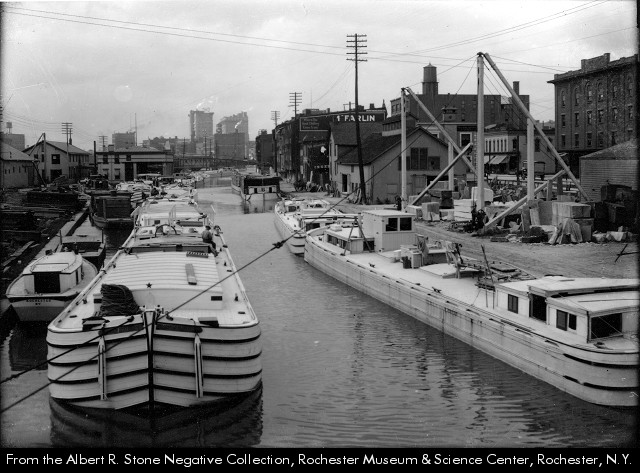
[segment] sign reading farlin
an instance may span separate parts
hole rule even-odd
[[[339,123],[346,122],[355,122],[356,120],[355,114],[344,114],[335,116],[335,121]],[[358,121],[363,122],[373,122],[377,121],[375,115],[365,114],[358,114]]]

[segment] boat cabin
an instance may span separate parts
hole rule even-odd
[[[77,286],[84,277],[82,265],[82,257],[72,252],[59,252],[48,254],[29,265],[23,273],[25,294],[32,294],[61,293],[73,287]]]
[[[413,215],[400,211],[389,209],[375,209],[364,211],[362,217],[362,227],[365,235],[373,238],[375,251],[379,253],[393,251],[400,249],[405,245],[414,245],[416,240],[414,225]]]
[[[624,279],[584,278],[576,279],[557,276],[549,276],[536,280],[530,280],[505,283],[496,285],[497,306],[520,316],[537,320],[547,325],[564,331],[578,343],[589,343],[599,340],[623,336],[632,336],[637,333],[640,302],[640,282],[636,279]]]

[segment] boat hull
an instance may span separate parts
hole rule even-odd
[[[306,234],[299,232],[295,232],[290,226],[286,224],[281,214],[276,211],[275,220],[275,226],[281,238],[286,241],[286,244],[289,250],[294,254],[300,256],[304,255],[304,251],[306,239]]]
[[[8,299],[20,322],[50,322],[76,297],[79,292],[76,292],[63,295],[57,294],[39,294],[31,296],[8,296]]]
[[[608,354],[602,350],[565,344],[497,317],[490,311],[446,297],[424,285],[419,286],[384,272],[382,256],[369,253],[366,265],[342,254],[310,235],[305,246],[305,262],[340,281],[399,310],[404,313],[497,358],[582,400],[601,405],[620,407],[634,407],[638,405],[638,350],[625,353],[617,352]],[[485,299],[480,294],[477,299]]]
[[[52,398],[79,406],[117,410],[148,405],[156,403],[184,407],[205,405],[254,391],[261,386],[261,353],[260,328],[258,324],[236,329],[225,329],[199,326],[196,331],[193,325],[145,321],[139,315],[129,322],[75,333],[53,331],[51,327],[47,338],[49,365],[50,391]]]

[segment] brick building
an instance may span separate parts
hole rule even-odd
[[[560,153],[567,153],[565,158],[575,176],[580,176],[580,157],[632,139],[637,136],[638,78],[638,54],[612,61],[608,52],[601,56],[581,60],[581,69],[555,75],[553,80],[549,81],[555,88],[556,149]]]

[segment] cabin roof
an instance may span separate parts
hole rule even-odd
[[[32,273],[55,272],[59,272],[63,271],[76,263],[81,264],[81,257],[72,252],[56,252],[37,260],[31,265],[30,264],[29,269]]]
[[[552,299],[554,306],[570,312],[574,312],[585,311],[592,315],[602,312],[612,313],[640,306],[640,293],[636,291],[620,291],[622,292],[602,293],[598,292],[589,294],[584,294]]]
[[[596,291],[619,290],[627,289],[632,290],[637,290],[640,286],[640,280],[636,279],[590,278],[579,278],[575,279],[561,276],[546,276],[539,279],[502,283],[501,286],[513,290],[527,292],[532,292],[539,295],[547,297],[562,293],[579,294],[577,293],[585,294]]]

